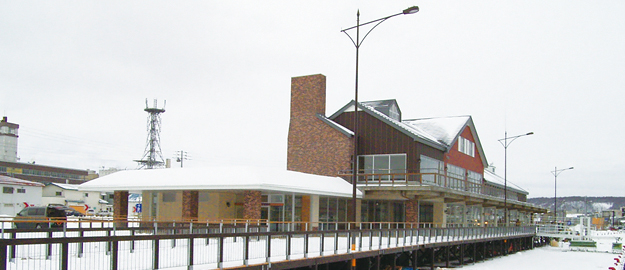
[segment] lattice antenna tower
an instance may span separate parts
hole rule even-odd
[[[148,133],[145,150],[141,160],[134,160],[139,163],[140,169],[151,169],[163,167],[165,163],[162,154],[160,142],[161,119],[160,114],[165,112],[166,100],[164,103],[162,108],[158,108],[157,100],[155,98],[153,107],[149,107],[147,99],[146,100],[146,107],[144,110],[149,114],[147,124],[147,129]]]

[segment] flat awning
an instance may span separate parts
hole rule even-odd
[[[137,191],[174,190],[213,190],[217,191],[254,190],[269,192],[279,192],[312,195],[343,197],[352,197],[352,185],[341,178],[309,174],[282,169],[235,166],[228,166],[224,167],[190,168],[179,168],[144,170],[133,170],[121,171],[81,184],[78,190],[87,191],[114,191],[118,190]],[[357,190],[357,197],[362,199],[362,192]]]

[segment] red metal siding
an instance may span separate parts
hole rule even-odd
[[[478,173],[483,174],[484,166],[479,152],[474,148],[475,153],[474,157],[472,157],[459,151],[458,148],[458,140],[454,145],[450,150],[445,156],[446,163],[461,167]],[[475,144],[475,140],[469,127],[467,126],[461,134],[461,136],[467,139]]]

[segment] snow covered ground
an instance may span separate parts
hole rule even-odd
[[[539,270],[570,269],[607,269],[614,266],[615,260],[613,258],[624,257],[622,250],[618,253],[612,253],[612,243],[620,236],[619,242],[623,242],[625,232],[596,232],[591,238],[597,242],[597,248],[592,251],[571,251],[569,247],[568,243],[559,243],[558,247],[548,246],[531,250],[520,252],[503,257],[495,258],[472,265],[465,266],[461,269],[474,270],[490,270],[494,269],[517,270],[528,270],[526,269]],[[622,267],[617,269],[624,269]]]

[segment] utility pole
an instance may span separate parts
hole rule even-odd
[[[188,152],[182,150],[180,151],[176,151],[176,162],[180,162],[181,166],[181,169],[183,166],[183,161],[185,160],[189,160],[188,157]]]

